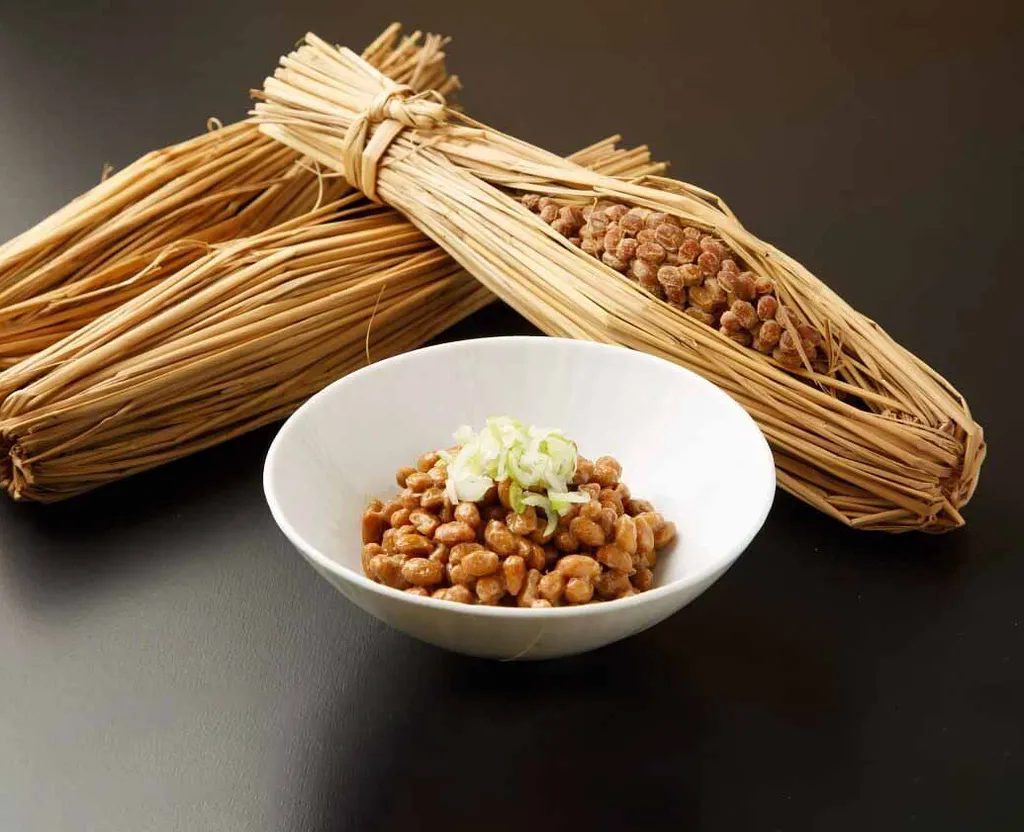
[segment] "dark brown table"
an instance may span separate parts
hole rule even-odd
[[[292,551],[265,510],[259,476],[271,429],[60,506],[0,505],[0,830],[396,830],[400,829],[1007,830],[1024,827],[1024,560],[1020,553],[1022,422],[1017,406],[1022,340],[1019,237],[1022,201],[1021,15],[1011,3],[621,3],[291,2],[5,2],[0,16],[0,238],[9,238],[96,181],[104,161],[117,164],[201,130],[207,116],[236,119],[278,55],[308,29],[358,47],[392,18],[454,35],[451,63],[464,77],[467,109],[484,120],[563,153],[613,131],[674,161],[674,174],[722,193],[750,227],[795,255],[960,386],[987,430],[991,451],[966,529],[943,537],[888,537],[848,531],[783,494],[750,550],[710,592],[669,621],[633,639],[587,656],[545,664],[499,665],[452,656],[390,631],[349,605]],[[446,335],[450,338],[532,330],[509,310],[494,306]]]

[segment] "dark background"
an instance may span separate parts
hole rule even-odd
[[[247,93],[308,28],[359,49],[392,19],[454,36],[450,64],[465,80],[464,104],[475,117],[562,153],[615,131],[673,161],[672,174],[720,192],[751,228],[795,256],[961,387],[985,428],[991,451],[965,529],[940,538],[851,532],[781,493],[765,529],[733,569],[708,594],[656,629],[593,654],[543,665],[498,665],[450,655],[396,634],[349,605],[290,548],[265,509],[259,480],[271,429],[54,508],[0,503],[0,830],[326,830],[590,828],[785,830],[1020,829],[1024,821],[1021,486],[1019,238],[1022,191],[1022,17],[1014,3],[540,2],[478,3],[206,2],[0,2],[0,240],[21,231],[96,181],[104,161],[121,166],[144,152],[200,132],[208,115],[235,120],[248,108]],[[511,311],[493,306],[448,337],[530,331]]]

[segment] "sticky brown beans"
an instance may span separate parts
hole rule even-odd
[[[421,493],[425,491],[429,488],[433,487],[433,483],[429,475],[424,472],[417,471],[408,475],[406,479],[406,487],[417,493]]]
[[[507,556],[517,553],[517,539],[500,520],[492,520],[486,526],[484,538],[489,548],[501,556]]]
[[[370,570],[370,562],[375,556],[384,554],[384,549],[380,544],[371,542],[364,545],[362,549],[361,558],[361,565],[365,575],[370,578],[374,577]]]
[[[427,472],[436,465],[440,458],[439,454],[436,452],[427,452],[420,456],[417,462],[417,467],[420,472]]]
[[[415,492],[408,488],[406,488],[395,498],[400,502],[402,506],[411,510],[421,505],[421,495],[417,492]]]
[[[444,468],[442,463],[438,463],[437,465],[430,469],[427,473],[434,487],[442,488],[445,486],[447,479],[447,474],[446,465]]]
[[[525,535],[537,530],[537,510],[532,506],[527,506],[525,510],[520,514],[514,511],[510,511],[505,519],[505,524],[512,534]]]
[[[543,547],[543,550],[545,558],[545,564],[544,569],[552,569],[557,562],[559,558],[563,556],[563,552],[559,551],[553,544],[549,544]]]
[[[553,605],[557,605],[562,599],[565,588],[565,578],[560,572],[550,572],[541,577],[538,586],[538,591],[541,596]]]
[[[575,554],[562,557],[557,563],[556,571],[565,577],[578,577],[590,579],[594,579],[601,573],[601,567],[595,559],[586,555]]]
[[[654,544],[655,550],[659,549],[669,544],[676,537],[676,526],[674,522],[664,522],[659,530],[654,533]]]
[[[423,587],[436,585],[441,582],[443,575],[443,565],[427,558],[415,557],[408,560],[402,565],[402,576],[410,585]]]
[[[601,526],[606,538],[608,539],[613,538],[615,525],[618,515],[614,508],[609,506],[605,506],[602,511],[598,521]]]
[[[432,537],[440,524],[440,522],[436,516],[421,509],[417,509],[409,513],[408,521],[416,528],[418,533],[422,534],[427,537]]]
[[[627,513],[634,517],[647,512],[654,512],[654,507],[650,502],[645,500],[631,497],[624,502],[624,506]]]
[[[629,267],[629,260],[622,260],[609,251],[605,251],[601,256],[601,262],[619,272],[625,272]]]
[[[557,529],[557,526],[549,532],[547,530],[547,521],[539,518],[538,521],[538,526],[529,536],[531,541],[540,544],[545,544],[551,541]]]
[[[501,505],[506,509],[511,508],[510,489],[512,483],[511,479],[506,479],[498,482],[498,498]]]
[[[616,516],[622,514],[624,511],[623,499],[617,491],[613,488],[603,488],[599,495],[599,502],[602,507],[610,507],[614,509]]]
[[[370,570],[377,581],[387,586],[397,589],[404,589],[407,585],[401,571],[406,558],[396,555],[375,555],[370,562]]]
[[[471,577],[480,577],[494,574],[498,570],[499,564],[499,558],[497,554],[487,549],[481,549],[468,553],[462,560],[461,565]]]
[[[526,580],[517,600],[519,606],[529,607],[533,602],[537,600],[538,595],[539,583],[541,579],[541,572],[535,569],[531,569],[527,574]]]
[[[643,520],[649,525],[652,531],[656,533],[664,524],[664,517],[659,513],[655,511],[649,511],[641,514],[636,517],[638,521]]]
[[[613,544],[603,546],[598,549],[595,555],[596,560],[610,569],[621,572],[629,572],[632,568],[632,556]]]
[[[638,569],[631,579],[632,584],[638,591],[643,592],[652,588],[654,582],[653,573],[649,568],[642,568]]]
[[[646,518],[650,513],[638,516],[635,520],[637,532],[637,545],[636,550],[638,555],[650,555],[654,550],[654,533]]]
[[[409,557],[426,558],[433,550],[435,545],[434,542],[420,534],[413,532],[403,532],[399,531],[395,539],[395,547],[399,553]]]
[[[554,546],[560,551],[566,553],[573,553],[579,550],[579,540],[572,532],[568,531],[560,531],[556,533],[553,539]]]
[[[618,222],[629,210],[626,206],[620,203],[613,203],[604,209],[606,215],[611,222]]]
[[[597,483],[602,487],[610,487],[617,484],[621,471],[621,467],[617,461],[610,457],[600,457],[595,462],[592,480]]]
[[[590,580],[582,578],[571,578],[566,584],[564,592],[564,597],[566,601],[572,604],[581,604],[589,602],[592,598],[594,593],[594,585]]]
[[[424,509],[431,512],[438,512],[444,507],[445,501],[445,495],[443,490],[438,487],[432,487],[425,490],[419,498],[419,505]]]
[[[430,597],[430,592],[426,588],[419,586],[413,586],[403,590],[405,593],[422,597]]]
[[[559,514],[556,523],[557,530],[568,530],[569,525],[574,518],[579,515],[581,504],[579,503],[571,503],[565,514]]]
[[[523,559],[528,568],[534,568],[543,569],[543,559],[537,557],[537,551],[543,552],[543,546],[534,543],[527,538],[517,538],[516,543],[516,550],[514,555]]]
[[[604,571],[594,582],[596,591],[599,596],[606,599],[610,599],[618,597],[628,590],[632,588],[629,577],[628,572],[610,571]]]
[[[468,573],[463,564],[452,564],[450,561],[446,568],[449,581],[452,585],[463,585],[470,586],[474,585],[476,579]]]
[[[364,544],[369,543],[380,543],[387,523],[385,516],[380,510],[374,511],[367,510],[362,517],[361,529],[362,541]]]
[[[506,509],[499,504],[487,505],[482,513],[482,522],[486,524],[494,521],[503,522],[507,513]]]
[[[388,502],[370,501],[363,515],[370,536],[378,539],[365,541],[361,555],[361,567],[373,580],[416,595],[477,604],[517,604],[523,607],[544,607],[605,601],[629,596],[651,588],[658,549],[669,544],[678,532],[649,502],[634,497],[621,478],[621,465],[608,455],[593,462],[579,456],[574,486],[587,501],[570,505],[568,512],[552,517],[552,532],[546,533],[547,514],[531,505],[520,514],[509,509],[511,479],[495,484],[483,501],[451,503],[445,490],[447,463],[432,451],[395,475],[401,491]]]
[[[531,542],[529,554],[525,558],[527,564],[529,568],[544,569],[547,565],[547,557],[545,547],[540,544]]]
[[[502,571],[506,590],[510,595],[517,596],[522,588],[526,578],[527,572],[527,568],[526,563],[522,557],[518,555],[513,555],[506,558],[502,564]]]
[[[452,546],[456,544],[474,541],[476,537],[476,533],[472,526],[465,522],[458,520],[442,524],[436,530],[434,534],[434,539],[439,542]]]
[[[482,549],[482,545],[476,542],[458,543],[450,548],[449,558],[449,562],[456,564],[460,563],[468,553]]]
[[[588,483],[593,473],[594,463],[582,456],[577,456],[577,462],[576,471],[572,480],[572,484],[579,485]]]
[[[403,507],[394,512],[391,516],[390,521],[391,528],[397,529],[410,524],[410,517],[411,513],[409,509]]]
[[[471,502],[461,502],[454,508],[454,515],[455,519],[463,522],[475,529],[479,528],[481,524],[481,517],[479,509],[475,503]]]
[[[614,538],[615,546],[629,555],[633,555],[636,551],[637,543],[637,531],[634,518],[628,515],[624,515],[616,519]]]
[[[570,531],[577,538],[581,544],[589,546],[599,546],[605,544],[605,535],[601,526],[593,520],[581,516],[572,520],[570,524]]]
[[[476,584],[476,593],[480,603],[484,605],[496,605],[505,594],[505,589],[502,578],[498,576],[488,576],[479,578]]]
[[[473,594],[467,587],[460,585],[456,585],[447,589],[444,599],[450,601],[458,603],[471,604],[474,598]]]

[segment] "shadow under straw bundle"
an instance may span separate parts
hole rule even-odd
[[[355,193],[261,233],[220,244],[66,338],[0,374],[0,485],[13,497],[47,502],[63,499],[210,446],[283,417],[326,384],[374,360],[414,348],[493,300],[494,296],[397,212],[374,204]],[[665,167],[650,161],[646,148],[617,150],[614,137],[580,151],[573,160],[616,175],[639,176]]]
[[[790,257],[747,231],[719,197],[689,184],[658,178],[624,183],[583,168],[455,113],[439,98],[393,83],[349,50],[333,46],[310,34],[256,94],[255,117],[266,134],[341,174],[370,197],[397,208],[491,290],[548,334],[616,343],[647,351],[695,370],[733,395],[755,418],[773,447],[781,486],[850,526],[891,531],[944,531],[964,524],[960,508],[971,498],[985,451],[982,431],[957,390]],[[549,198],[556,213],[543,218],[522,203]],[[621,249],[625,233],[606,239],[613,219],[621,233],[633,225],[632,243]],[[687,238],[696,243],[699,253],[683,250]]]
[[[337,176],[324,176],[313,163],[261,134],[253,123],[247,121],[216,129],[176,145],[151,152],[105,180],[27,232],[0,247],[0,369],[11,366],[55,342],[202,256],[212,244],[255,234],[335,200],[350,188]],[[434,90],[446,95],[458,87],[458,80],[446,73],[442,38],[416,32],[402,39],[399,24],[392,24],[363,53],[363,58],[393,79],[418,91]]]

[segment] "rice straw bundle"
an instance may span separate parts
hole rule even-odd
[[[369,362],[418,346],[495,298],[430,240],[396,212],[370,203],[357,192],[254,236],[223,243],[61,341],[0,374],[0,484],[14,498],[53,502],[207,447],[283,417],[325,384]],[[612,138],[578,152],[574,160],[614,174],[639,175],[665,167],[651,162],[646,149],[618,150]]]
[[[839,297],[795,260],[748,232],[719,197],[692,185],[653,177],[644,182],[623,182],[592,172],[450,111],[438,95],[422,95],[389,81],[351,51],[332,47],[311,33],[266,82],[254,112],[263,132],[345,176],[371,198],[397,208],[446,249],[482,283],[548,334],[616,343],[650,352],[695,370],[733,395],[754,416],[774,449],[780,485],[812,505],[855,528],[943,531],[964,524],[960,509],[973,493],[985,450],[981,427],[973,420],[965,401],[948,382]],[[828,366],[818,372],[802,351],[801,370],[792,370],[678,310],[571,243],[520,203],[522,194],[544,194],[564,204],[582,206],[608,200],[659,212],[720,238],[759,280],[767,280],[788,314],[782,320],[798,345],[798,325],[820,334]]]
[[[340,177],[325,177],[297,153],[264,136],[247,120],[147,154],[0,248],[0,368],[10,366],[80,328],[84,324],[156,284],[167,275],[200,257],[211,244],[257,233],[339,198],[349,187]],[[435,90],[447,94],[458,87],[457,78],[446,75],[442,38],[417,32],[401,39],[398,23],[387,28],[363,53],[364,59],[399,82],[420,90]]]

